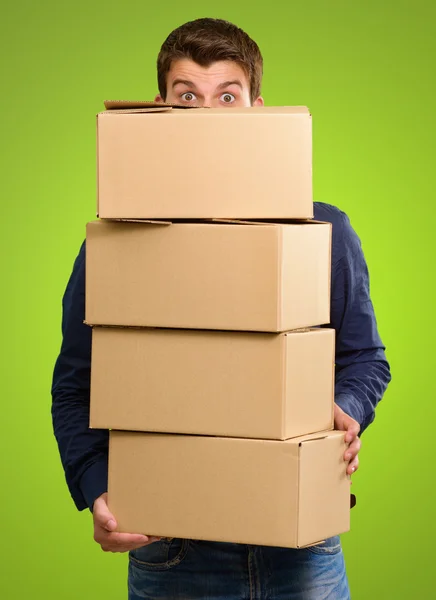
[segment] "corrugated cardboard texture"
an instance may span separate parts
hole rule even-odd
[[[343,459],[344,448],[343,433],[333,432],[285,441],[272,441],[196,436],[118,432],[111,432],[109,456],[109,507],[117,519],[120,532],[140,532],[150,535],[288,547],[297,547],[316,542],[349,529],[350,489]],[[317,438],[324,438],[317,442],[310,441]]]
[[[278,332],[328,323],[330,316],[330,296],[329,289],[331,224],[245,225],[185,223],[166,226],[132,223],[117,223],[97,221],[87,225],[86,288],[86,322],[95,325],[110,325]],[[289,241],[294,234],[297,241],[292,249]]]
[[[283,334],[94,327],[92,343],[91,395],[90,426],[96,428],[274,439],[284,439],[322,430],[333,429],[333,412],[334,330],[321,329]]]
[[[282,218],[309,218],[313,217],[312,178],[312,139],[311,116],[305,107],[270,107],[222,109],[162,110],[158,107],[151,110],[138,108],[100,113],[97,118],[98,174],[98,215],[102,218]]]

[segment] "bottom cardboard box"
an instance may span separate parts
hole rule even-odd
[[[343,459],[345,445],[343,432],[329,431],[281,441],[172,434],[111,431],[109,446],[109,482],[108,497],[109,507],[117,519],[119,531],[169,537],[297,548],[313,544],[349,530],[350,500],[350,485]]]

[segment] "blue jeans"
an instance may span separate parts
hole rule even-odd
[[[130,553],[128,586],[129,590],[129,600],[317,600],[349,600],[350,596],[343,555],[339,537],[332,537],[321,545],[305,549],[296,549],[192,540],[165,538]]]

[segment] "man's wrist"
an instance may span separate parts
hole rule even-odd
[[[356,421],[361,425],[364,420],[364,413],[363,408],[358,400],[351,394],[343,392],[335,395],[335,403],[349,416]]]
[[[107,491],[108,487],[108,461],[103,459],[92,464],[83,474],[80,482],[80,486],[83,496],[88,507],[92,511],[95,500]]]

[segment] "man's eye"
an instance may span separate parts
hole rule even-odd
[[[194,94],[190,92],[185,92],[187,93],[182,94],[181,98],[185,101],[187,102],[191,102],[194,100],[196,100],[196,98]]]
[[[234,95],[229,93],[224,93],[220,98],[221,101],[225,103],[231,103],[235,101],[235,97]]]

